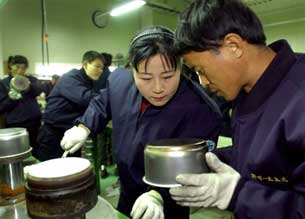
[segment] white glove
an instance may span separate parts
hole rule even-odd
[[[151,190],[151,191],[144,193],[140,196],[139,196],[134,204],[132,209],[131,214],[132,219],[164,219],[163,206],[163,200],[160,194],[154,190]]]
[[[82,125],[78,125],[80,126],[73,126],[72,128],[67,130],[64,134],[64,136],[60,143],[63,150],[68,151],[69,151],[70,154],[72,154],[81,148],[81,147],[85,142],[87,138],[90,133],[90,130],[86,127]]]
[[[15,89],[14,88],[10,88],[8,95],[10,99],[17,100],[21,99],[23,97],[21,93]]]
[[[182,185],[181,187],[171,188],[170,191],[171,196],[179,205],[193,207],[217,207],[220,209],[226,209],[228,206],[234,192],[236,186],[240,178],[240,174],[231,167],[224,163],[220,161],[216,155],[210,152],[206,153],[206,161],[211,170],[215,172],[211,173],[197,174],[181,174],[176,177],[176,181]]]

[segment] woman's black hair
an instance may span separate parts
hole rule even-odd
[[[259,19],[251,9],[239,0],[194,0],[189,6],[181,15],[177,27],[175,35],[175,47],[177,55],[185,54],[191,51],[203,51],[211,49],[216,50],[222,45],[222,41],[226,34],[231,33],[235,33],[239,35],[250,44],[262,45],[266,45],[266,39],[262,25]]]
[[[145,66],[145,70],[149,59],[158,54],[164,57],[165,61],[164,65],[172,67],[176,70],[178,65],[178,61],[179,59],[175,56],[173,44],[174,44],[174,33],[169,29],[165,27],[159,26],[152,26],[145,29],[136,35],[132,40],[129,47],[129,61],[135,70],[138,71],[138,65],[144,60],[146,61]]]
[[[28,68],[29,64],[27,58],[24,56],[20,55],[17,55],[13,56],[9,56],[8,61],[8,69],[11,70],[11,66],[17,64],[25,64],[26,68]]]

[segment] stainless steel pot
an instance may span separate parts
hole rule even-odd
[[[175,179],[178,174],[187,173],[200,173],[209,172],[209,169],[206,164],[205,159],[205,154],[208,150],[208,145],[207,147],[206,141],[199,139],[162,139],[149,143],[145,148],[144,152],[145,172],[145,176],[143,179],[147,184],[159,187],[163,187],[167,188],[172,187],[179,186]]]
[[[29,90],[30,86],[30,81],[27,77],[20,75],[15,75],[17,76],[13,77],[10,83],[11,86],[16,90],[20,92],[26,91]]]
[[[3,129],[0,129],[0,163],[14,163],[18,161],[20,161],[30,156],[30,153],[32,149],[30,146],[29,141],[28,133],[26,129],[24,128],[7,128]]]
[[[29,140],[27,131],[23,128],[7,128],[5,129],[0,129],[0,205],[5,205],[15,203],[24,200],[24,180],[23,171],[22,160],[29,157],[32,149],[29,144]]]

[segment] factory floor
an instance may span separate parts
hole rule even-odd
[[[106,178],[100,179],[100,186],[101,196],[105,199],[115,207],[117,206],[117,204],[119,196],[119,180],[118,176],[115,175],[115,170],[114,165],[107,167],[108,176]],[[190,219],[233,219],[234,217],[232,213],[228,211],[224,211],[214,208],[205,209],[203,208],[192,208],[190,212]],[[224,146],[231,145],[231,139],[227,138],[220,138],[218,142],[218,146],[216,147],[222,147]]]

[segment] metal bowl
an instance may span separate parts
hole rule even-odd
[[[198,139],[162,139],[150,143],[146,146],[144,151],[145,173],[144,182],[148,184],[153,186],[169,188],[171,187],[180,186],[175,179],[178,174],[187,173],[200,173],[209,172],[209,169],[205,161],[205,154],[208,150],[208,146],[205,140]]]
[[[7,128],[3,129],[0,129],[0,163],[2,163],[15,162],[23,159],[30,155],[32,148],[30,147],[28,133],[26,129],[24,128]]]
[[[27,91],[30,87],[30,81],[27,77],[20,75],[15,75],[17,76],[13,77],[10,83],[13,88],[20,92]]]

